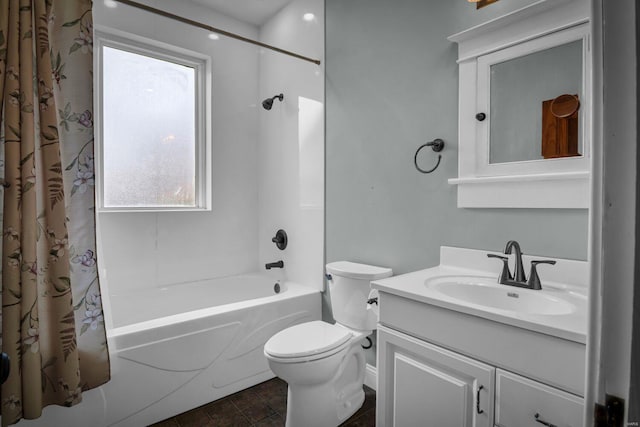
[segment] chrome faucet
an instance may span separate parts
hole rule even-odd
[[[549,260],[531,260],[531,270],[528,281],[525,275],[522,260],[522,252],[519,243],[513,239],[507,242],[504,252],[505,255],[514,253],[515,262],[514,275],[512,275],[508,265],[508,257],[492,254],[487,254],[488,257],[503,260],[503,269],[497,281],[501,284],[537,290],[541,290],[542,288],[539,276],[536,268],[538,264],[549,264],[554,265],[557,261]]]

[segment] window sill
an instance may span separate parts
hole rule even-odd
[[[98,213],[102,214],[103,213],[160,213],[183,212],[204,212],[211,211],[211,208],[199,207],[190,208],[184,207],[166,207],[150,208],[146,207],[142,208],[125,207],[119,208],[103,208],[98,208]]]

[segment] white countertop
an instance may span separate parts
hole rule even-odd
[[[557,261],[556,266],[540,266],[539,273],[543,290],[532,290],[504,285],[505,291],[526,293],[527,292],[544,293],[550,296],[559,297],[575,306],[575,310],[567,314],[543,314],[521,313],[484,306],[450,297],[426,286],[424,281],[439,276],[473,276],[493,278],[496,283],[503,264],[497,260],[486,258],[488,253],[504,254],[496,252],[447,247],[441,247],[441,262],[439,266],[375,281],[370,284],[373,289],[432,305],[484,318],[490,320],[581,343],[586,343],[587,318],[587,289],[588,267],[587,262],[544,257],[523,256],[523,262],[527,275],[529,271],[529,262],[533,259],[553,259]]]

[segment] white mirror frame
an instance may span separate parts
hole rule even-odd
[[[449,184],[458,185],[458,207],[513,208],[575,208],[588,209],[590,202],[589,178],[592,124],[591,85],[591,58],[588,2],[576,0],[541,0],[516,11],[449,37],[450,41],[458,42],[459,48],[459,139],[458,178],[448,179]],[[566,43],[576,40],[583,40],[582,113],[581,118],[583,155],[579,157],[489,164],[489,119],[482,122],[475,119],[477,112],[489,112],[489,87],[490,65]]]

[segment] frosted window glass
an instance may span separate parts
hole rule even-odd
[[[196,95],[195,90],[196,72],[194,68],[159,59],[105,46],[103,50],[103,201],[104,207],[196,207],[195,171],[196,159]]]

